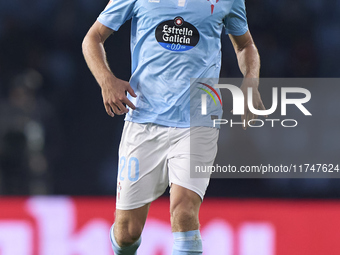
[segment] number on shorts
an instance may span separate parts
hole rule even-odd
[[[133,182],[138,180],[139,176],[139,160],[135,157],[131,157],[128,162],[128,179]],[[119,173],[119,180],[124,181],[123,172],[125,168],[126,164],[126,158],[121,156],[119,166],[120,166]],[[134,176],[133,178],[133,174],[134,172]]]

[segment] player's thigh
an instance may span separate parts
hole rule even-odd
[[[124,128],[119,150],[119,170],[117,178],[117,193],[116,208],[120,210],[130,210],[142,207],[147,204],[153,201],[163,194],[168,184],[168,176],[166,162],[166,157],[168,148],[166,132],[155,125],[149,124],[141,124],[130,122],[126,122]]]
[[[197,193],[193,191],[183,187],[176,184],[171,184],[170,201],[170,209],[175,208],[181,205],[181,207],[186,207],[186,208],[191,210],[192,211],[197,211],[198,213],[198,210],[202,202],[201,198]]]

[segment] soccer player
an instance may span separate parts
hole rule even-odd
[[[199,209],[209,182],[209,178],[190,178],[190,160],[197,165],[204,166],[212,165],[217,151],[218,129],[212,127],[211,117],[221,117],[222,109],[210,107],[207,115],[201,116],[200,93],[198,89],[191,93],[191,78],[204,80],[198,83],[213,89],[213,83],[208,84],[211,79],[218,79],[221,65],[221,35],[223,26],[232,42],[236,52],[240,69],[244,77],[253,79],[246,79],[240,88],[246,93],[248,87],[253,87],[254,108],[264,109],[257,87],[260,67],[259,55],[248,28],[244,0],[112,0],[108,5],[88,32],[83,42],[83,53],[90,69],[100,86],[106,111],[110,116],[126,114],[124,127],[119,150],[119,170],[117,180],[116,218],[110,232],[113,251],[118,255],[126,255],[135,254],[141,242],[140,238],[147,216],[150,203],[163,194],[166,188],[170,184],[170,209],[171,223],[174,240],[172,255],[202,254],[202,245],[198,217]],[[112,73],[106,60],[106,54],[103,46],[106,39],[124,23],[132,17],[131,40],[132,74],[129,82],[121,80]],[[246,111],[242,119],[246,121],[253,117],[246,105]],[[198,146],[190,146],[190,139],[196,142]]]

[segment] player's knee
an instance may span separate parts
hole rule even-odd
[[[177,193],[172,194],[170,207],[171,221],[172,225],[178,225],[181,230],[186,229],[187,225],[189,229],[197,226],[198,224],[198,214],[201,201],[200,197],[195,193],[182,188],[178,188],[174,191]]]
[[[120,247],[124,247],[129,246],[133,244],[140,238],[142,231],[143,227],[137,224],[119,224],[115,223],[114,232],[115,238],[117,243]]]
[[[191,224],[197,220],[198,218],[196,214],[193,210],[188,210],[176,208],[171,214],[171,223],[174,224],[181,226],[185,228],[186,225]]]
[[[186,231],[186,229],[190,229],[193,228],[198,227],[198,207],[193,201],[187,200],[183,200],[185,201],[181,202],[171,205],[170,211],[171,217],[171,222],[174,228],[182,230],[180,231]]]

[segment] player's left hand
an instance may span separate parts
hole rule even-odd
[[[245,78],[240,88],[242,91],[244,95],[244,111],[245,109],[244,115],[241,116],[241,121],[244,122],[245,120],[245,124],[243,127],[244,131],[247,128],[249,120],[256,119],[258,115],[256,115],[249,110],[248,103],[248,88],[250,87],[252,88],[253,96],[253,105],[255,109],[262,110],[266,110],[266,109],[262,101],[261,96],[258,90],[259,79],[257,78]]]

